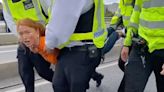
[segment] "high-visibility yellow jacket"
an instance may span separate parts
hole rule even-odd
[[[123,44],[127,45],[131,45],[131,40],[132,32],[134,33],[138,33],[139,36],[146,40],[148,48],[150,53],[154,51],[155,50],[164,49],[164,17],[164,12],[163,14],[164,9],[164,5],[163,1],[159,0],[137,0],[135,6],[133,13],[130,20],[130,24],[128,28],[128,34],[127,38],[128,40]],[[138,32],[137,30],[138,28]]]
[[[47,23],[47,19],[43,12],[42,13],[42,8],[39,0],[21,0],[17,2],[12,2],[12,0],[3,0],[3,4],[5,8],[5,9],[13,18],[15,22],[20,19],[27,18],[34,19],[32,20],[38,21],[43,24],[46,24]]]
[[[102,48],[104,46],[107,34],[105,22],[104,13],[104,5],[103,0],[94,0],[94,12],[93,21],[92,30],[89,31],[91,32],[77,33],[73,33],[70,38],[69,41],[59,47],[60,48],[66,47],[65,46],[73,41],[77,41],[88,40],[92,40],[94,44],[97,48]],[[50,17],[51,19],[51,16]]]
[[[112,18],[110,25],[112,27],[115,29],[119,26],[120,22],[123,22],[123,26],[126,27],[127,27],[127,26],[129,23],[131,14],[132,14],[133,9],[135,1],[136,0],[120,0],[119,6],[117,11],[116,11],[114,16]]]

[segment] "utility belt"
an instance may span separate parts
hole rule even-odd
[[[101,53],[99,48],[98,48],[93,44],[86,44],[81,46],[67,47],[66,47],[61,50],[68,51],[77,51],[84,52],[88,52],[89,57],[92,58],[97,57],[97,56],[101,54],[99,53]]]
[[[139,54],[141,58],[143,65],[144,68],[146,66],[145,63],[146,65],[145,56],[149,55],[148,54],[148,47],[145,40],[143,38],[137,37],[133,37],[132,40],[133,47],[137,50],[139,51],[137,51],[138,53],[136,54]]]
[[[79,46],[67,47],[63,48],[63,50],[76,51],[88,51],[88,45],[81,45],[83,46]]]
[[[144,56],[145,56],[145,55],[148,51],[148,47],[145,40],[143,38],[139,37],[133,37],[132,40],[133,46],[137,47],[137,49],[138,47],[141,53],[140,54]]]

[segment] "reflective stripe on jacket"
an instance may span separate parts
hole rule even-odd
[[[132,39],[131,41],[133,34],[133,33],[137,33],[139,22],[139,17],[141,10],[142,5],[141,7],[142,3],[142,0],[136,0],[135,3],[135,5],[131,16],[129,25],[128,26],[128,30],[126,34],[126,38],[124,40],[124,45],[126,46],[130,46],[132,43]]]
[[[94,10],[93,23],[92,30],[89,31],[91,32],[77,33],[73,33],[70,38],[69,41],[59,47],[59,48],[63,48],[64,47],[71,42],[74,41],[90,40],[92,40],[94,44],[97,48],[102,48],[104,45],[107,34],[105,22],[104,13],[104,5],[103,0],[94,0]],[[86,31],[88,31],[87,29]]]
[[[117,11],[116,11],[114,16],[113,16],[110,24],[112,28],[113,27],[115,29],[120,25],[117,25],[121,23],[119,22],[123,22],[123,26],[126,27],[127,27],[129,23],[130,17],[132,13],[135,1],[136,0],[120,0],[119,6]]]
[[[130,19],[135,21],[132,23],[136,23],[138,26],[138,32],[139,36],[146,40],[147,42],[148,48],[149,46],[149,51],[150,53],[154,51],[155,50],[164,49],[164,25],[163,27],[164,23],[164,12],[163,14],[164,8],[164,4],[163,0],[138,0],[136,1],[140,3],[137,4],[142,7],[138,10],[141,10],[141,12],[139,12],[133,15],[132,19]],[[132,24],[129,28],[133,30],[136,30],[136,27],[133,25]],[[138,20],[138,25],[137,23]]]

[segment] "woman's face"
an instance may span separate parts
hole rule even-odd
[[[23,42],[26,46],[30,48],[35,46],[39,38],[39,32],[36,30],[34,28],[22,25],[20,25],[17,30],[18,32],[20,41]]]

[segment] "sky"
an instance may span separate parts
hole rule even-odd
[[[109,4],[117,2],[119,2],[119,0],[104,0],[105,5],[106,4]]]
[[[106,4],[110,4],[115,2],[119,2],[119,0],[104,0],[105,5]],[[0,0],[1,3],[3,1],[1,0]]]

